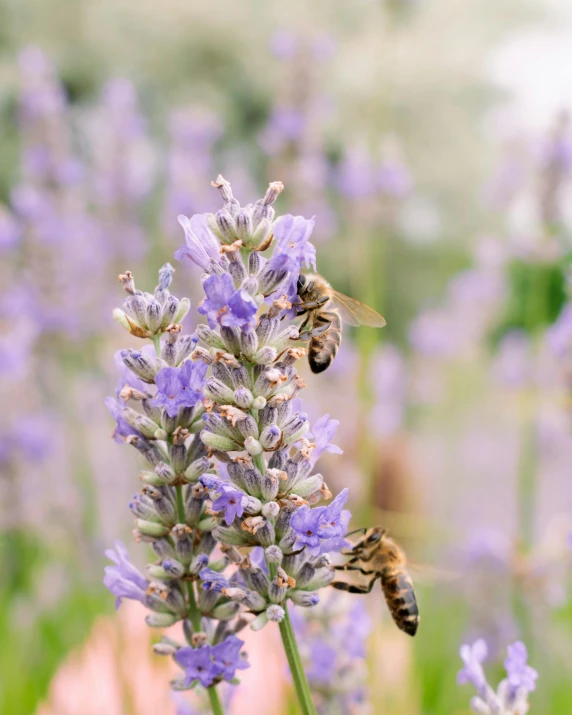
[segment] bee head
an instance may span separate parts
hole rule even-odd
[[[304,274],[300,274],[297,281],[297,293],[300,295],[307,283],[307,278]]]
[[[366,542],[369,546],[370,545],[377,543],[382,539],[387,532],[386,529],[379,527],[374,527],[371,532],[367,537]]]

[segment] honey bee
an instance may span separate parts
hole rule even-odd
[[[354,299],[335,291],[324,278],[316,274],[300,274],[297,284],[297,293],[301,301],[298,307],[298,316],[307,316],[300,328],[299,340],[310,341],[308,359],[312,372],[319,373],[327,369],[333,361],[341,344],[342,330],[342,321],[356,327],[361,324],[373,327],[382,327],[386,325],[385,319],[373,309]]]
[[[358,572],[363,575],[371,577],[366,584],[353,584],[341,581],[334,581],[331,585],[335,588],[353,593],[370,593],[376,581],[380,579],[382,589],[391,615],[398,628],[412,636],[416,634],[419,622],[419,613],[412,581],[406,570],[406,558],[403,552],[381,527],[373,527],[366,531],[361,539],[348,552],[341,552],[351,557],[344,565],[335,566],[335,570]]]

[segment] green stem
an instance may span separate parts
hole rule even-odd
[[[193,628],[193,630],[196,634],[202,630],[201,613],[197,603],[195,592],[194,583],[190,580],[186,582],[189,608],[188,609],[188,616]],[[208,695],[212,711],[214,715],[224,715],[224,711],[215,685],[207,689]],[[183,486],[176,486],[176,497],[177,513],[179,522],[185,524],[184,500],[183,495]]]
[[[209,697],[211,708],[214,715],[224,715],[224,711],[220,700],[218,692],[215,686],[213,686],[206,689]]]
[[[155,349],[157,356],[160,356],[161,350],[161,337],[159,333],[152,338]]]
[[[279,624],[280,633],[295,687],[302,715],[315,715],[316,712],[312,700],[311,693],[298,649],[297,644],[287,608],[286,601],[283,605],[285,616]]]
[[[266,471],[266,464],[265,459],[262,453],[253,457],[253,462],[255,466],[262,475],[264,475]]]

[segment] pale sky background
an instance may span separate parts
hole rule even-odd
[[[546,18],[544,23],[535,23],[534,28],[517,31],[491,56],[488,69],[496,85],[515,93],[513,99],[498,118],[508,130],[512,129],[536,132],[544,130],[551,124],[556,113],[563,108],[572,109],[572,0],[536,0],[533,4],[538,6]]]

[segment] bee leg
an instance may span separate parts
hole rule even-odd
[[[377,572],[370,570],[366,570],[359,566],[353,566],[350,561],[349,563],[343,565],[339,565],[333,566],[334,570],[347,571],[358,571],[365,575],[371,575]]]
[[[321,326],[317,328],[313,328],[310,332],[312,337],[318,337],[324,333],[329,329],[331,325],[331,321],[325,321]]]
[[[347,571],[358,571],[364,575],[371,575],[377,572],[370,570],[366,570],[359,566],[353,566],[350,561],[348,564],[333,566],[334,570]]]
[[[323,296],[318,299],[313,301],[303,302],[302,305],[304,311],[313,310],[319,308],[329,301],[329,296]]]
[[[307,329],[310,323],[310,317],[312,316],[308,315],[299,328],[299,333],[297,338],[294,339],[299,340],[306,342],[312,338],[312,331]]]
[[[376,581],[378,577],[377,573],[367,586],[359,586],[343,582],[333,581],[330,585],[336,589],[346,591],[350,593],[362,594],[366,594],[371,592]]]

